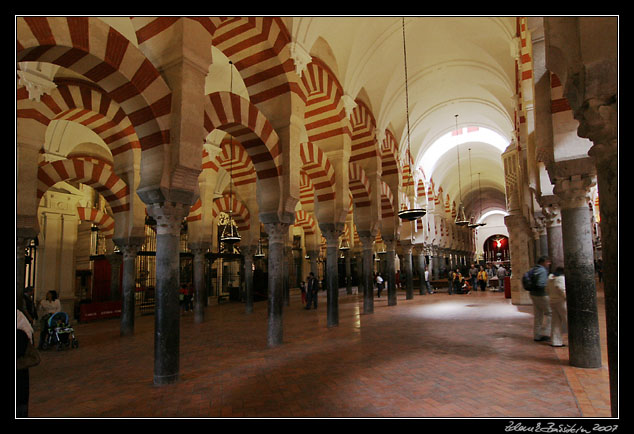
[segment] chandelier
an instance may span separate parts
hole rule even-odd
[[[469,221],[466,219],[462,200],[461,185],[460,165],[459,144],[456,145],[457,151],[458,172],[459,178],[459,189],[460,201],[458,209],[454,223],[458,226],[464,226],[469,224]],[[456,133],[458,128],[458,115],[455,115]]]
[[[228,222],[223,229],[220,240],[224,243],[232,245],[240,241],[241,237],[236,226],[234,224],[232,217],[233,200],[232,187],[232,174],[233,152],[233,142],[229,141],[230,151],[230,164],[229,179],[230,195],[229,193],[230,201],[230,205],[228,215]],[[232,93],[232,81],[233,71],[231,66],[233,62],[229,60],[231,77],[230,82],[230,93]]]
[[[411,162],[410,137],[410,128],[408,102],[408,87],[407,64],[406,55],[405,32],[404,16],[402,19],[403,44],[404,58],[405,84],[406,115],[407,123],[407,137],[408,153],[407,158],[409,159],[408,164],[409,169],[408,174],[411,181],[413,181]],[[426,214],[426,210],[421,208],[411,207],[409,208],[401,209],[398,213],[399,218],[406,221],[413,221],[422,217]],[[407,197],[412,197],[408,194],[413,183],[414,182],[409,182],[407,186],[406,193]]]

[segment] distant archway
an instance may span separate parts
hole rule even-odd
[[[507,236],[500,234],[496,234],[491,236],[485,241],[483,246],[484,258],[485,262],[504,262],[510,260],[509,251],[509,241]]]

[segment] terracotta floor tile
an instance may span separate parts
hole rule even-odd
[[[41,365],[31,370],[30,418],[176,417],[232,418],[325,417],[429,417],[433,418],[482,417],[610,417],[607,360],[601,369],[585,370],[568,366],[568,350],[532,342],[532,314],[524,307],[515,307],[500,293],[485,292],[463,296],[437,293],[405,300],[404,292],[399,293],[397,306],[387,306],[386,299],[376,300],[374,314],[364,315],[362,295],[346,295],[343,289],[339,296],[339,327],[326,328],[326,295],[320,294],[318,311],[303,311],[298,294],[292,293],[289,307],[284,305],[284,344],[273,349],[266,346],[267,302],[256,302],[253,314],[246,314],[241,302],[207,306],[204,323],[195,325],[192,314],[181,316],[180,379],[175,385],[153,386],[153,316],[136,317],[134,336],[120,338],[118,319],[74,325],[81,346],[75,350],[43,352]]]

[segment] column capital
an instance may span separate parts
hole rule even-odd
[[[365,250],[372,249],[376,236],[371,233],[372,232],[366,231],[358,231],[359,238],[361,242],[364,251]]]
[[[134,258],[143,245],[144,243],[144,238],[138,237],[132,237],[125,239],[113,239],[114,244],[119,248],[123,255],[123,260]]]
[[[547,206],[542,207],[542,213],[544,216],[545,223],[547,228],[553,227],[561,225],[561,212],[560,207],[558,203],[552,203]]]
[[[182,220],[186,217],[189,212],[190,206],[189,204],[173,202],[165,202],[161,203],[154,203],[146,206],[147,212],[156,222],[157,235],[169,234],[170,235],[176,235],[180,234]]]
[[[616,95],[611,96],[597,97],[584,101],[584,104],[575,111],[575,118],[580,122],[577,133],[581,137],[587,138],[597,145],[605,145],[613,149],[613,153],[616,154],[616,146],[618,134],[618,111]],[[597,157],[602,157],[601,152],[594,152]],[[592,156],[592,150],[588,153]]]
[[[319,226],[323,236],[326,240],[327,247],[338,247],[338,241],[343,232],[343,224],[338,224],[320,224]]]
[[[269,240],[269,244],[283,244],[288,234],[289,223],[281,222],[276,222],[264,223]]]
[[[588,202],[591,200],[590,193],[590,188],[595,185],[595,181],[593,177],[586,175],[573,175],[572,177],[556,180],[554,189],[553,190],[556,195],[560,197],[561,201],[561,209],[565,209],[587,207]]]

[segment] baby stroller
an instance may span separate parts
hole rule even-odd
[[[58,312],[50,316],[47,322],[46,336],[42,344],[42,349],[46,350],[57,344],[57,349],[61,350],[65,347],[77,348],[79,344],[77,339],[75,338],[74,329],[70,326],[69,317],[65,312]]]

